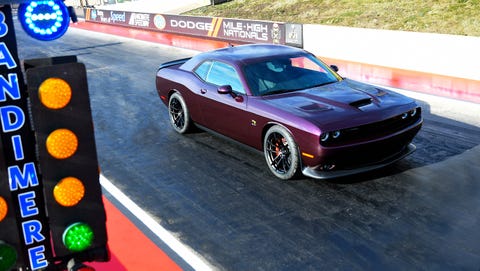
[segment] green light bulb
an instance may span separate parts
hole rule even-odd
[[[63,234],[63,243],[67,249],[73,252],[79,252],[84,250],[88,248],[92,245],[94,238],[94,234],[92,228],[88,225],[84,223],[74,223],[65,230]]]
[[[17,254],[14,248],[14,247],[0,241],[0,270],[9,270],[13,268],[17,260]]]

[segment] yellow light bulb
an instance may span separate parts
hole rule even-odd
[[[6,216],[8,211],[8,207],[6,201],[3,197],[0,197],[0,221],[2,221]]]
[[[78,179],[74,177],[67,177],[63,179],[55,186],[53,191],[55,200],[61,205],[66,207],[70,207],[74,206],[79,203],[84,196],[85,192],[85,188],[82,182]]]
[[[78,147],[78,140],[75,134],[71,131],[67,129],[57,129],[50,134],[47,138],[46,143],[47,150],[49,154],[58,159],[65,159],[71,157],[76,151]]]
[[[60,109],[65,107],[70,101],[72,96],[72,92],[71,88],[69,84],[63,80],[59,78],[48,78],[40,85],[39,90],[39,98],[42,104],[48,108],[53,109]]]

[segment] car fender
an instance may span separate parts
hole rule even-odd
[[[291,134],[297,145],[299,156],[300,154],[301,168],[303,169],[306,162],[308,165],[308,161],[305,159],[312,159],[311,155],[316,156],[320,150],[319,137],[319,133],[312,133],[303,129],[300,127],[290,126],[280,122],[271,120],[266,123],[263,128],[261,140],[262,140],[262,151],[263,149],[263,143],[265,135],[269,128],[275,125],[281,126],[285,129]]]

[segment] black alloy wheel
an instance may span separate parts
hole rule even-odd
[[[272,173],[280,179],[286,180],[294,178],[297,174],[300,167],[300,160],[298,147],[291,134],[283,126],[275,125],[270,128],[267,132],[264,139],[264,153],[267,164]]]
[[[170,96],[168,106],[170,121],[172,126],[178,133],[183,134],[189,131],[191,122],[189,114],[188,109],[182,96],[177,92],[175,92]]]

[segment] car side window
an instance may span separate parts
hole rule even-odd
[[[209,73],[212,63],[212,61],[206,61],[204,62],[196,68],[194,72],[203,80],[206,81],[207,79],[208,71]]]
[[[236,70],[231,65],[218,61],[214,61],[212,66],[207,76],[206,81],[213,84],[220,86],[225,85],[230,85],[234,91],[240,93],[244,94],[246,93],[239,76]]]

